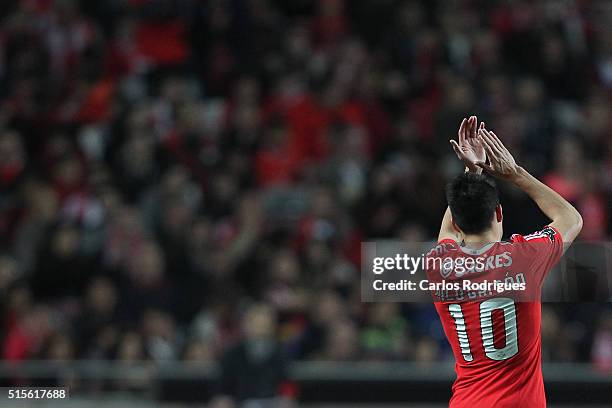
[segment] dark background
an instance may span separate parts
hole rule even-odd
[[[449,145],[463,117],[474,113],[497,133],[521,164],[573,203],[584,217],[583,241],[606,241],[612,234],[609,212],[612,195],[612,5],[606,1],[519,1],[167,0],[25,0],[2,2],[0,34],[0,348],[4,362],[84,360],[221,363],[235,345],[250,344],[240,319],[257,302],[262,329],[285,364],[292,361],[402,361],[430,364],[451,362],[452,356],[432,305],[361,304],[359,292],[360,242],[382,238],[410,241],[434,240],[445,208],[444,184],[462,170]],[[596,372],[609,373],[612,368],[612,310],[608,304],[544,304],[542,314],[543,361],[583,363]],[[547,222],[525,195],[502,185],[506,235],[533,232]],[[142,384],[96,384],[102,391],[120,388],[138,392]],[[295,396],[298,388],[280,374],[281,395]],[[211,394],[234,392],[228,384],[213,387]],[[76,390],[85,385],[71,380]]]

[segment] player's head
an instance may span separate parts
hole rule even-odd
[[[468,172],[458,176],[449,183],[447,187],[446,194],[448,203],[452,216],[454,226],[464,234],[474,235],[478,235],[486,232],[492,230],[498,234],[500,240],[502,233],[502,214],[497,187],[493,179],[483,174],[470,173]]]

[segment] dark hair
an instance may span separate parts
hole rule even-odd
[[[448,185],[446,191],[446,195],[448,204],[455,223],[462,231],[468,234],[478,234],[488,229],[496,207],[499,203],[499,196],[496,184],[494,180],[484,174],[468,173],[463,173],[452,180]]]

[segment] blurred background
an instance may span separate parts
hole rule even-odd
[[[316,403],[399,402],[416,407],[416,401],[447,402],[453,377],[452,355],[432,305],[360,302],[360,242],[372,240],[434,241],[445,207],[444,184],[462,169],[448,144],[463,117],[474,113],[502,138],[520,163],[577,206],[584,218],[582,241],[607,241],[612,235],[612,3],[603,0],[483,1],[323,0],[4,0],[0,10],[0,386],[68,386],[75,406],[140,406],[207,404],[217,407],[293,406]],[[545,378],[551,404],[612,402],[612,309],[609,303],[547,304],[542,309],[542,340]],[[502,187],[506,234],[533,232],[547,222],[524,194]]]

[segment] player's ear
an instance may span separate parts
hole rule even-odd
[[[503,221],[503,212],[501,204],[498,204],[496,207],[495,211],[496,217],[497,222],[500,223]]]

